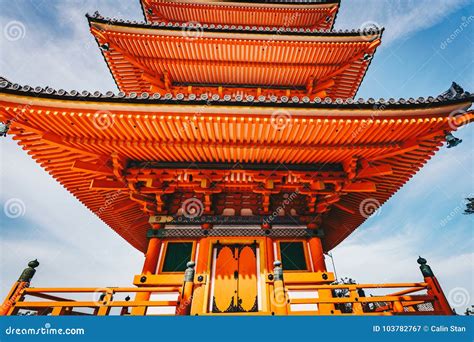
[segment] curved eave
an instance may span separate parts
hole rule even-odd
[[[249,113],[248,108],[252,108],[252,112],[262,114],[271,114],[277,109],[283,108],[293,114],[316,116],[318,112],[324,112],[327,117],[347,117],[370,116],[377,112],[377,117],[404,116],[415,115],[419,113],[423,115],[436,115],[443,112],[464,108],[469,108],[474,99],[474,95],[467,93],[462,94],[450,99],[439,97],[433,97],[413,99],[381,99],[377,101],[373,99],[345,100],[339,99],[335,100],[315,98],[306,98],[290,99],[282,97],[278,98],[273,102],[268,99],[264,101],[243,99],[219,97],[218,99],[208,98],[199,98],[191,99],[191,95],[174,96],[170,94],[162,95],[158,93],[151,95],[147,93],[126,95],[122,93],[91,93],[87,91],[80,92],[76,91],[67,92],[63,90],[44,89],[40,87],[32,88],[27,86],[29,90],[17,84],[8,84],[2,83],[0,87],[0,100],[15,102],[19,104],[32,104],[62,108],[95,109],[114,108],[118,110],[133,112],[159,112],[188,113],[200,108],[199,112],[212,114],[217,113],[242,114]]]
[[[270,2],[264,3],[260,2],[184,1],[146,1],[142,0],[140,3],[146,21],[150,23],[159,21],[180,22],[195,22],[221,24],[250,25],[267,26],[271,22],[277,21],[281,26],[302,27],[315,27],[323,29],[330,29],[333,27],[336,14],[339,9],[339,1],[329,1],[298,3],[286,3]],[[288,23],[288,15],[298,16]],[[327,16],[330,20],[325,19]]]
[[[276,34],[272,30],[260,32],[218,29],[205,29],[196,37],[189,38],[181,27],[168,26],[158,27],[147,25],[111,23],[104,19],[93,19],[90,23],[92,32],[100,46],[106,46],[102,53],[120,90],[126,92],[144,92],[158,88],[163,89],[169,87],[178,92],[190,86],[201,87],[206,93],[209,88],[227,87],[237,93],[245,87],[253,87],[252,93],[258,88],[269,93],[274,89],[289,90],[296,94],[323,92],[330,98],[350,98],[354,96],[380,43],[380,34],[364,36],[357,32],[348,33],[340,32],[301,34],[297,32]]]
[[[266,41],[270,39],[277,41],[309,41],[332,42],[361,42],[374,41],[381,38],[384,31],[383,27],[373,32],[366,32],[362,30],[325,30],[301,28],[292,28],[276,26],[260,26],[224,25],[185,23],[176,23],[156,22],[152,23],[129,21],[113,18],[106,18],[99,16],[93,16],[86,14],[90,27],[96,27],[100,29],[126,33],[162,35],[173,36],[183,36],[183,29],[198,27],[202,33],[202,37],[217,38],[227,38],[257,40],[262,40]],[[232,36],[226,35],[227,34],[232,34]]]
[[[75,160],[100,164],[115,151],[128,158],[141,161],[192,162],[190,156],[201,162],[232,162],[242,160],[257,164],[262,163],[308,164],[341,162],[355,155],[373,161],[373,165],[391,165],[394,175],[370,178],[377,186],[377,192],[347,194],[339,203],[353,214],[334,206],[323,219],[322,227],[325,231],[324,243],[326,251],[332,249],[366,220],[359,212],[358,206],[364,199],[374,198],[382,205],[415,174],[437,150],[444,140],[445,131],[456,130],[456,119],[465,124],[474,121],[474,114],[468,110],[473,100],[472,96],[466,95],[453,100],[435,100],[422,104],[394,104],[374,112],[374,104],[339,104],[311,105],[287,104],[290,128],[277,131],[271,127],[271,119],[274,113],[282,109],[281,104],[217,103],[203,106],[203,101],[155,100],[116,98],[97,98],[62,96],[31,91],[14,90],[12,85],[0,91],[0,118],[11,122],[10,132],[22,147],[44,168],[86,206],[126,240],[141,251],[146,249],[146,231],[149,227],[147,218],[138,204],[130,200],[128,194],[114,191],[92,191],[89,184],[98,176],[86,174],[70,169]],[[104,115],[111,118],[113,124],[107,128],[97,127]],[[121,209],[105,205],[113,197]],[[217,120],[222,134],[214,132]],[[198,128],[190,127],[190,119]],[[260,130],[268,133],[261,135]]]

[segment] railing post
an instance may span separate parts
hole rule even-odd
[[[399,301],[394,301],[393,304],[393,312],[400,313],[406,312],[405,311],[403,304]]]
[[[274,281],[274,291],[273,295],[274,301],[273,300],[274,313],[277,315],[288,315],[288,302],[284,284],[283,275],[282,263],[277,260],[273,263],[274,267],[273,271]]]
[[[28,267],[24,269],[17,282],[14,283],[10,291],[2,305],[0,309],[0,316],[9,315],[15,303],[21,296],[24,288],[28,287],[36,271],[35,268],[39,266],[39,262],[35,259],[35,260],[29,262]]]
[[[156,270],[161,247],[162,247],[161,238],[158,237],[157,230],[165,228],[163,224],[152,224],[152,227],[147,234],[149,239],[148,244],[147,251],[145,255],[145,259],[141,274],[144,276],[155,274]],[[141,302],[145,301],[149,301],[152,292],[138,292],[135,296],[135,301]],[[145,315],[146,313],[147,307],[143,306],[137,306],[132,308],[132,315]]]
[[[105,295],[103,298],[102,297],[100,303],[101,305],[97,312],[97,316],[105,316],[109,314],[111,308],[109,304],[113,299],[113,290],[109,289],[106,290]]]
[[[417,261],[420,265],[420,269],[424,277],[424,281],[428,284],[428,294],[434,296],[435,300],[433,304],[435,311],[439,311],[446,315],[452,315],[454,314],[447,299],[444,294],[440,285],[431,268],[427,263],[427,260],[420,256]]]
[[[190,315],[193,293],[195,269],[194,271],[195,264],[194,260],[187,263],[187,269],[185,270],[184,279],[183,285],[179,302],[176,308],[176,315]]]
[[[362,315],[364,312],[362,304],[359,301],[359,294],[358,290],[356,286],[349,286],[348,288],[351,300],[352,299],[353,300],[352,305],[352,310],[353,314],[360,315]]]

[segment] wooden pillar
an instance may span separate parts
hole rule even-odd
[[[183,286],[181,290],[181,294],[180,298],[179,303],[175,311],[176,315],[189,315],[191,311],[191,306],[193,298],[194,278],[195,272],[194,270],[195,262],[191,261],[187,263],[187,268],[185,271]]]
[[[265,270],[268,274],[269,273],[273,272],[273,263],[275,259],[277,256],[274,255],[273,240],[271,237],[265,237],[265,255],[266,257]],[[266,233],[270,232],[271,226],[271,225],[267,223],[263,223],[261,227]]]
[[[320,238],[316,236],[309,238],[310,256],[314,267],[314,271],[326,272],[326,268],[322,244]],[[312,224],[308,224],[308,229],[312,229],[312,230],[316,229],[316,225]]]
[[[277,256],[274,255],[273,239],[268,236],[264,238],[265,243],[264,256],[265,254],[264,269],[264,277],[268,277],[269,275],[273,273],[273,264]],[[269,282],[265,282],[266,286],[264,290],[266,295],[267,300],[264,303],[264,310],[268,311],[272,311],[272,299],[274,295],[274,285]],[[266,236],[271,234],[267,234],[271,228],[271,224],[264,223],[261,228],[265,230]]]
[[[438,281],[430,267],[427,263],[426,259],[419,257],[417,261],[420,265],[420,269],[424,277],[424,281],[428,284],[428,294],[434,296],[436,300],[435,300],[433,304],[435,311],[439,311],[441,314],[448,315],[454,315],[453,311]]]
[[[155,274],[157,268],[158,260],[159,255],[162,243],[160,238],[156,237],[153,237],[149,239],[144,265],[142,271],[143,275]],[[154,224],[153,229],[155,230],[163,228],[163,224]]]
[[[9,315],[14,309],[14,305],[18,300],[22,298],[22,293],[25,288],[29,287],[30,282],[36,272],[35,268],[39,266],[39,262],[35,259],[35,260],[29,262],[28,267],[24,269],[18,280],[14,283],[8,295],[2,305],[0,309],[0,316]]]
[[[283,270],[281,264],[278,260],[274,262],[274,288],[272,308],[272,312],[277,315],[288,315],[288,300],[283,279]]]
[[[199,239],[199,256],[196,265],[196,277],[197,281],[194,285],[191,308],[191,315],[198,315],[207,311],[207,301],[208,299],[206,294],[209,288],[210,282],[210,260],[212,252],[210,242],[210,238],[207,237]],[[209,230],[207,229],[212,229],[212,225],[206,223],[202,225],[202,229]]]
[[[145,255],[145,259],[141,274],[144,275],[148,275],[155,274],[157,268],[158,260],[162,244],[161,239],[157,237],[151,237],[149,240],[146,254]],[[148,301],[150,297],[151,293],[149,292],[138,292],[135,297],[135,301]],[[145,307],[134,307],[132,310],[132,315],[143,315],[147,312]],[[153,224],[153,230],[164,228],[164,224]]]

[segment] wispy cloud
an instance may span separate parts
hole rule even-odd
[[[352,1],[341,1],[341,9],[336,22],[336,29],[352,29],[355,27],[359,27],[370,21],[386,28],[383,39],[384,43],[382,46],[386,47],[395,41],[401,39],[405,39],[419,31],[433,26],[437,24],[454,12],[467,5],[472,4],[471,0],[404,0],[400,1],[384,0],[354,0]]]

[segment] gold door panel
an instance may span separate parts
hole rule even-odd
[[[254,312],[258,311],[258,297],[256,244],[230,244],[226,245],[218,244],[215,247],[216,254],[213,279],[214,285],[212,308],[212,313],[227,312]]]

